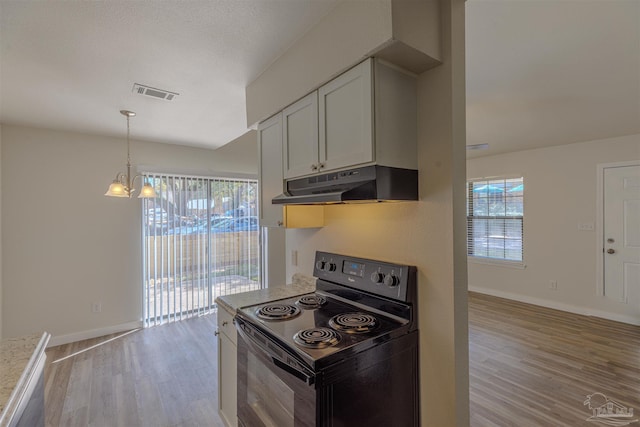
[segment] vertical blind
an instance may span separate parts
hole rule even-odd
[[[157,194],[156,199],[143,199],[143,296],[145,325],[149,326],[179,320],[187,317],[209,313],[214,306],[216,297],[260,288],[259,234],[257,215],[257,180],[242,179],[190,177],[161,174],[144,174],[145,180],[153,186]]]
[[[524,188],[523,177],[507,179],[497,179],[467,182],[467,252],[468,256],[515,261],[523,261],[523,246]]]

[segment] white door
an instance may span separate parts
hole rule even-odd
[[[607,297],[626,303],[640,306],[640,166],[626,166],[622,167],[604,168],[604,243],[603,254],[604,276],[604,292]]]

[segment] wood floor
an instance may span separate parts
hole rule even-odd
[[[575,315],[470,292],[469,305],[471,427],[510,426],[527,427],[542,426],[567,427],[603,425],[585,421],[593,413],[583,404],[588,395],[599,392],[634,411],[640,419],[640,327]],[[151,427],[188,426],[223,426],[217,412],[217,344],[214,336],[215,314],[138,331],[57,363],[52,361],[89,347],[105,339],[89,340],[48,349],[45,375],[46,426]]]
[[[53,427],[91,426],[100,427],[139,427],[200,426],[223,427],[217,411],[217,339],[214,335],[216,324],[215,314],[178,322],[141,330],[117,339],[57,363],[51,362],[101,342],[116,335],[50,348],[47,352],[47,365],[45,369],[45,389],[46,425]]]
[[[605,425],[586,421],[593,413],[584,403],[588,395],[598,392],[634,411],[640,419],[640,327],[553,310],[470,292],[469,305],[470,369],[470,397],[471,425],[479,427],[498,426],[570,426]]]

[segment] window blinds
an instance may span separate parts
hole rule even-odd
[[[153,186],[157,194],[156,199],[144,199],[142,212],[143,246],[143,269],[144,319],[146,327],[211,312],[217,296],[259,289],[259,235],[257,216],[257,180],[191,177],[157,174],[146,174],[143,178]]]
[[[467,183],[467,256],[516,261],[523,261],[523,246],[524,186],[523,177],[518,178],[471,181]]]

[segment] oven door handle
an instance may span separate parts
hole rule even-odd
[[[246,343],[254,352],[263,354],[268,359],[277,367],[285,371],[303,381],[308,385],[313,385],[315,381],[315,375],[305,372],[304,367],[301,366],[297,369],[284,361],[267,349],[263,347],[262,343],[255,340],[252,335],[254,333],[260,334],[266,343],[267,338],[259,331],[254,328],[250,328],[253,332],[248,332],[243,329],[249,328],[244,321],[236,317],[235,320],[237,330]],[[283,348],[273,342],[272,345],[276,345],[283,354],[288,354]]]
[[[315,378],[309,375],[302,371],[298,370],[294,368],[274,357],[270,357],[275,365],[285,371],[293,375],[303,381],[308,385],[313,385]]]

